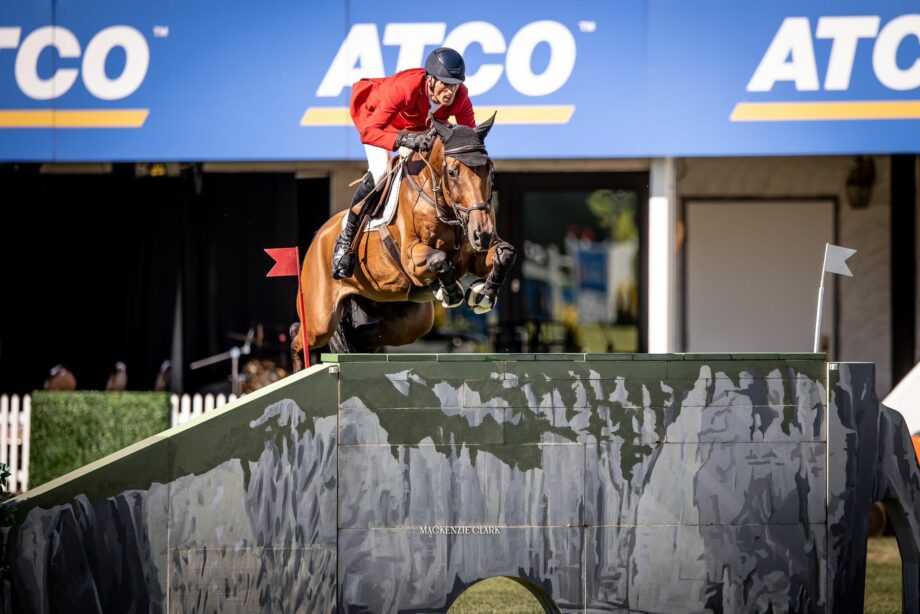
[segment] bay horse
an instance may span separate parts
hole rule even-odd
[[[437,137],[427,156],[418,153],[398,159],[402,169],[397,208],[390,222],[372,231],[361,232],[357,240],[358,263],[354,276],[336,281],[331,276],[331,261],[333,250],[346,210],[335,215],[320,228],[309,247],[300,273],[305,307],[297,306],[300,323],[292,325],[291,336],[295,371],[303,367],[303,342],[297,325],[301,325],[310,349],[327,345],[335,353],[378,352],[385,346],[407,345],[425,335],[433,327],[433,299],[450,309],[464,304],[480,315],[492,309],[515,257],[515,249],[497,236],[492,200],[494,172],[484,141],[494,122],[494,116],[474,128],[433,123]],[[459,281],[468,273],[477,277],[465,291]]]

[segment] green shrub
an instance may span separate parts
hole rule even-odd
[[[12,496],[8,489],[8,479],[11,475],[9,468],[6,464],[0,462],[0,527],[7,527],[11,525],[13,520],[13,510],[12,505],[5,505]]]
[[[14,518],[14,510],[12,502],[8,502],[12,495],[8,490],[8,479],[11,475],[9,468],[6,464],[0,463],[0,529],[12,526]],[[9,566],[6,562],[6,536],[3,531],[0,531],[0,582],[5,582],[9,577]]]
[[[157,433],[170,428],[170,411],[169,393],[135,392],[62,392],[38,391],[32,394],[32,406],[30,456],[30,486],[37,486]]]

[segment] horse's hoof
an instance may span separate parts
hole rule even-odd
[[[451,287],[439,286],[434,292],[434,297],[441,302],[441,305],[446,308],[454,308],[459,306],[463,303],[464,297],[464,293],[462,285],[457,281]]]
[[[496,301],[495,295],[485,291],[486,285],[485,280],[473,282],[468,288],[466,294],[466,302],[468,307],[476,314],[484,314],[490,311],[494,308]]]

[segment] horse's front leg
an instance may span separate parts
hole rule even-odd
[[[459,306],[464,301],[464,291],[456,276],[456,270],[447,253],[421,243],[414,246],[412,253],[412,263],[416,271],[422,272],[426,270],[434,273],[437,283],[434,289],[434,296],[445,308],[453,308]],[[424,277],[420,273],[418,277]]]
[[[496,303],[498,290],[505,283],[509,271],[515,260],[516,256],[514,246],[498,238],[492,245],[484,257],[475,257],[472,268],[472,272],[481,277],[485,275],[485,279],[473,282],[469,287],[466,294],[467,305],[477,314],[482,314],[491,310]]]

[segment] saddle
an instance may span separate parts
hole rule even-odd
[[[392,220],[397,208],[402,177],[402,168],[396,168],[400,163],[400,159],[397,155],[388,160],[381,195],[373,211],[368,212],[366,220],[358,234],[375,230],[380,226],[389,224]],[[349,184],[350,188],[363,180],[363,176]],[[342,219],[342,229],[346,225],[347,218]]]
[[[412,280],[402,265],[400,251],[388,228],[394,217],[398,204],[403,171],[407,165],[407,161],[411,156],[405,154],[401,148],[400,155],[391,157],[388,163],[384,183],[380,197],[374,210],[367,215],[361,229],[356,234],[353,246],[357,244],[360,236],[365,233],[375,231],[379,236],[391,263],[410,281]],[[405,153],[415,153],[407,149]],[[346,221],[343,217],[343,228]]]

